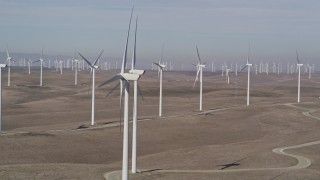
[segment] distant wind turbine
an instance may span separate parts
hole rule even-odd
[[[298,52],[296,49],[297,62],[298,74],[298,96],[297,101],[299,104],[300,100],[300,69],[303,65],[301,62],[300,64]]]
[[[24,61],[28,63],[28,73],[30,76],[31,73],[30,68],[31,64],[31,60],[28,59],[24,59],[26,60]]]
[[[91,122],[92,127],[95,123],[95,70],[99,68],[98,67],[96,64],[99,59],[104,51],[103,49],[100,54],[96,60],[95,60],[93,64],[88,60],[79,52],[78,53],[83,59],[84,60],[85,60],[90,67],[91,68],[92,84],[92,90],[91,88],[92,94],[91,92],[92,96],[92,105]],[[89,85],[90,87],[90,84]]]
[[[154,62],[153,65],[154,63],[157,67],[158,65],[158,73],[160,81],[160,86],[159,90],[160,88],[159,99],[159,117],[163,116],[162,115],[162,81],[163,71],[166,67],[166,63],[165,65],[162,61],[164,46],[162,48],[162,52],[161,57],[159,62],[157,63]]]
[[[199,53],[197,45],[196,47],[198,57],[198,61],[199,61],[197,65],[196,66],[197,68],[197,72],[195,80],[193,87],[194,89],[196,82],[197,82],[199,78],[199,73],[200,75],[200,101],[199,110],[202,111],[202,97],[203,81],[203,68],[207,67],[205,65],[205,63],[202,63]]]
[[[44,49],[43,47],[41,56],[39,60],[33,62],[33,63],[40,62],[40,86],[43,86],[43,63],[44,59],[43,58],[43,53]]]
[[[248,68],[247,72],[248,70],[248,74],[247,87],[247,106],[249,106],[250,100],[250,67],[253,65],[249,63],[250,53],[250,43],[249,45],[249,50],[247,59],[247,63],[246,64],[240,72],[242,72],[246,67]]]

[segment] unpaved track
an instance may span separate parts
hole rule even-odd
[[[152,173],[150,172],[163,173],[230,173],[234,172],[255,171],[259,171],[264,170],[262,171],[279,170],[287,170],[285,171],[292,170],[303,169],[308,167],[311,165],[311,161],[308,158],[298,155],[286,153],[285,150],[301,148],[320,144],[320,140],[316,141],[315,141],[297,145],[282,147],[273,149],[272,152],[276,153],[277,154],[286,156],[297,159],[297,164],[293,166],[286,167],[266,168],[257,168],[237,169],[215,170],[173,170],[153,169],[149,169],[139,170],[139,173],[143,173],[145,172]],[[305,111],[301,113],[307,117],[312,118],[316,120],[320,120],[320,118],[312,115],[311,113],[317,111],[311,109],[299,107],[294,105],[296,103],[287,103],[283,104],[276,104],[279,105],[285,105],[290,107],[302,109],[307,111]],[[113,172],[108,172],[104,174],[104,178],[107,180],[120,180],[121,178],[121,171],[111,171]],[[230,107],[228,108],[224,108],[212,110],[205,111],[200,113],[194,114],[192,115],[202,115],[216,111],[226,110],[234,108],[238,108],[236,107]],[[306,102],[309,103],[314,103],[312,102]]]

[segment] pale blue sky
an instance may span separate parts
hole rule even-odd
[[[199,46],[199,50],[203,59],[210,62],[213,58],[219,61],[230,60],[245,61],[249,41],[252,45],[252,59],[266,60],[275,57],[283,59],[295,59],[295,49],[300,50],[301,59],[314,60],[320,58],[320,0],[314,0],[209,0],[94,0],[90,1],[86,0],[0,0],[0,46],[0,51],[5,51],[6,42],[12,52],[39,53],[44,46],[47,54],[54,55],[60,54],[73,56],[74,48],[78,49],[87,56],[96,56],[100,50],[105,49],[104,57],[121,58],[124,46],[126,33],[132,4],[135,4],[135,15],[139,14],[138,49],[138,58],[144,61],[153,61],[160,56],[162,44],[165,43],[165,58],[179,62],[190,62],[196,60],[195,44]],[[131,47],[133,41],[131,35]]]

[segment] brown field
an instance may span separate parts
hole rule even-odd
[[[320,74],[313,74],[311,81],[306,74],[302,74],[301,85],[301,104],[294,104],[297,100],[297,74],[291,75],[262,74],[257,75],[251,74],[251,103],[249,107],[245,106],[246,100],[246,87],[247,73],[241,73],[237,78],[233,73],[230,77],[230,84],[225,83],[226,79],[219,73],[204,72],[204,113],[199,113],[199,85],[192,89],[196,72],[163,72],[163,118],[158,117],[159,82],[156,71],[148,71],[140,80],[140,87],[145,100],[139,99],[139,118],[138,149],[138,169],[147,169],[151,171],[130,175],[130,179],[141,179],[145,180],[158,179],[164,180],[187,179],[257,179],[262,180],[273,179],[320,179],[320,144],[306,147],[287,150],[285,152],[302,156],[310,159],[312,164],[308,168],[296,169],[284,169],[287,167],[297,165],[297,159],[273,153],[271,149],[302,144],[320,140],[320,120],[305,116],[303,112],[313,111],[309,114],[319,118]],[[104,173],[121,169],[122,155],[122,134],[118,125],[119,117],[119,90],[114,91],[108,98],[104,97],[116,83],[96,89],[96,125],[90,128],[91,108],[91,96],[88,92],[89,70],[79,72],[78,86],[74,86],[74,72],[65,69],[63,76],[52,69],[45,69],[43,77],[44,87],[39,87],[39,68],[33,68],[30,76],[26,69],[12,67],[11,87],[7,87],[7,75],[5,70],[2,75],[3,99],[3,118],[2,125],[3,133],[0,137],[0,179],[104,179]],[[117,70],[98,70],[96,76],[97,85],[117,74]],[[163,172],[157,170],[218,170],[214,172]],[[237,161],[237,165],[222,169],[226,165]],[[79,129],[81,125],[89,128]],[[240,169],[259,169],[245,171]],[[232,169],[239,169],[239,171],[229,171]],[[287,103],[294,103],[290,107]]]

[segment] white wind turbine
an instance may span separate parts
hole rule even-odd
[[[75,56],[73,60],[72,69],[76,70],[75,71],[75,85],[77,85],[78,79],[78,66],[79,60],[76,59],[76,49],[75,52]]]
[[[8,65],[7,63],[8,69],[8,82],[7,86],[10,86],[11,81],[10,83],[11,79],[11,61],[13,61],[11,57],[10,56],[8,49],[8,45],[7,47],[7,61]]]
[[[311,76],[312,66],[310,66],[308,67],[309,73],[309,79],[311,79]]]
[[[2,79],[1,75],[2,77],[2,71],[1,73],[2,69],[3,68],[7,66],[6,64],[0,64],[0,133],[2,133]]]
[[[137,166],[137,129],[138,109],[138,97],[137,99],[139,87],[138,84],[138,80],[134,80],[134,95],[133,114],[133,127],[132,134],[133,132],[132,141],[132,173],[136,173],[137,171],[136,164]],[[137,28],[138,16],[136,19],[136,26],[134,40],[133,54],[131,66],[131,70],[128,72],[132,74],[137,74],[140,76],[141,76],[146,72],[143,70],[139,70],[135,69],[136,59],[136,42]]]
[[[131,22],[133,10],[133,7],[132,9],[126,41],[125,49],[122,63],[121,72],[112,78],[106,81],[99,86],[99,87],[117,80],[120,80],[120,86],[121,84],[120,91],[120,107],[122,110],[122,88],[124,83],[125,92],[124,113],[123,137],[123,151],[122,172],[122,180],[128,180],[128,171],[129,141],[129,97],[130,81],[136,81],[140,78],[140,74],[124,73],[125,69],[127,60],[127,51]],[[119,83],[115,88],[111,89],[113,90],[118,87]],[[121,118],[120,121],[121,123]]]
[[[61,76],[63,73],[63,67],[64,61],[60,60],[59,59],[59,64],[60,72]]]
[[[297,62],[298,74],[298,96],[297,101],[299,104],[300,100],[300,69],[303,65],[301,62],[300,64],[298,52],[296,49]]]
[[[226,80],[227,84],[230,84],[230,80],[229,73],[231,72],[231,68],[230,70],[226,65],[227,69],[226,67]]]
[[[248,70],[248,74],[247,87],[247,106],[249,106],[250,100],[250,67],[253,65],[249,63],[250,51],[250,44],[249,46],[249,50],[247,59],[247,63],[246,64],[240,72],[243,71],[246,67],[248,68],[247,72]]]
[[[94,62],[93,64],[88,60],[79,52],[78,53],[83,59],[84,60],[85,60],[90,67],[91,68],[92,82],[92,90],[90,91],[92,91],[91,95],[92,93],[92,105],[91,122],[92,127],[95,123],[95,70],[99,68],[98,67],[96,64],[99,59],[101,56],[104,50],[102,50],[102,51],[98,57]],[[89,86],[90,88],[90,83]],[[91,78],[90,79],[91,81]]]
[[[40,86],[43,86],[43,77],[42,79],[43,75],[43,60],[44,62],[43,57],[43,53],[44,49],[42,49],[42,53],[40,59],[36,61],[35,61],[32,63],[40,62]]]
[[[199,75],[200,73],[200,101],[199,110],[202,111],[202,97],[203,81],[202,79],[203,75],[203,68],[207,67],[205,65],[205,63],[202,63],[199,53],[197,45],[196,47],[198,57],[198,61],[199,61],[197,65],[196,64],[197,70],[197,72],[195,80],[193,87],[194,88],[197,81],[198,81]]]
[[[238,66],[236,62],[235,75],[238,76],[238,73],[237,75],[238,71]]]
[[[31,60],[27,59],[24,60],[27,61],[28,65],[28,73],[30,76],[31,73],[30,68],[31,64]]]
[[[159,99],[159,117],[163,116],[162,115],[162,79],[163,71],[166,67],[166,64],[163,62],[162,61],[164,47],[162,47],[162,54],[159,62],[157,63],[154,62],[153,65],[154,63],[157,67],[158,65],[158,73],[160,82],[160,86],[159,90],[160,88]]]

